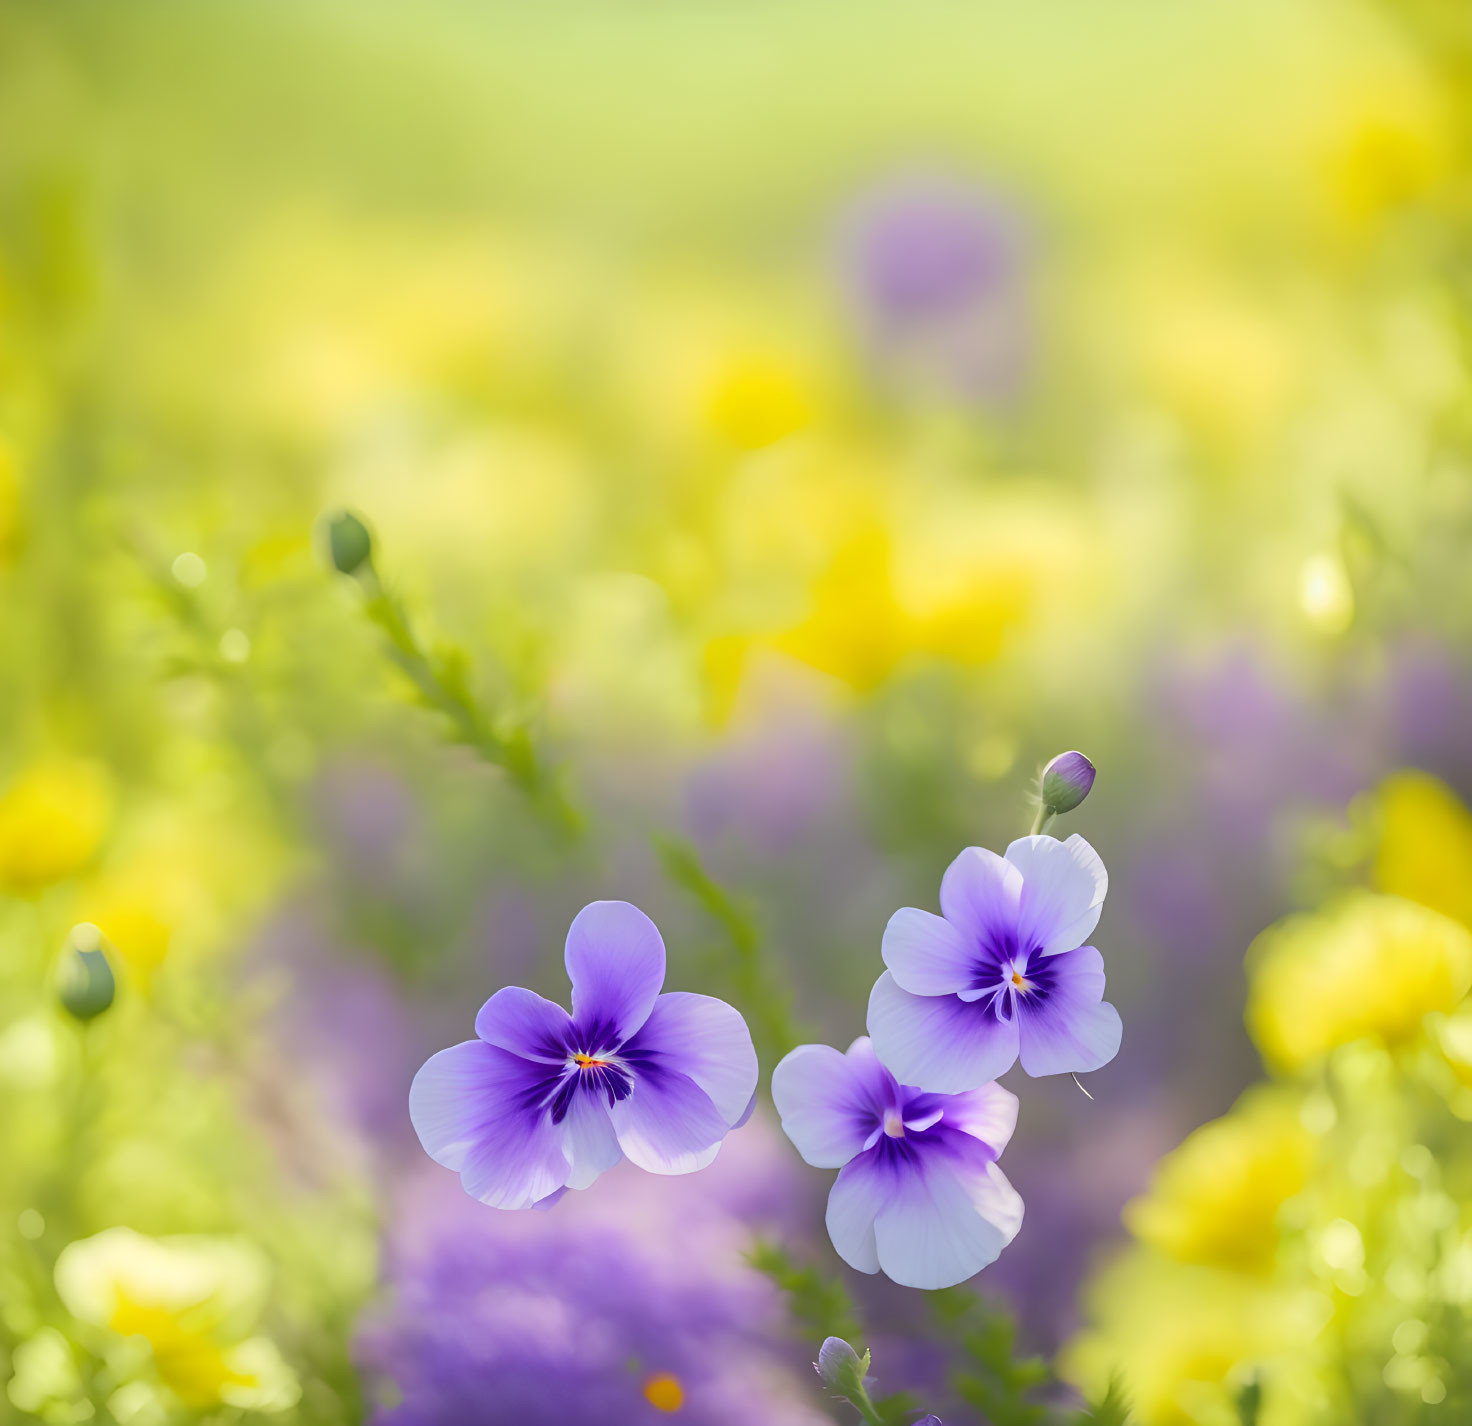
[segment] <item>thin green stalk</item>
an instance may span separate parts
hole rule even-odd
[[[387,637],[389,655],[414,686],[425,704],[445,717],[452,726],[455,740],[473,749],[484,761],[503,770],[547,823],[566,835],[577,837],[585,830],[582,816],[568,800],[557,775],[541,758],[526,726],[520,722],[498,725],[483,713],[465,684],[463,672],[453,660],[433,656],[423,648],[399,602],[384,588],[371,562],[354,574],[364,592],[364,613]]]

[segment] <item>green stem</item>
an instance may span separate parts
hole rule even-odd
[[[889,1426],[872,1402],[866,1390],[861,1385],[857,1398],[848,1398],[849,1402],[858,1410],[866,1426]]]
[[[1031,835],[1038,835],[1046,832],[1054,820],[1056,815],[1040,803],[1031,830]]]
[[[800,1036],[791,1016],[788,994],[764,953],[760,930],[750,913],[706,871],[695,846],[687,840],[656,832],[650,840],[668,878],[690,895],[723,932],[732,955],[728,975],[736,999],[754,1027],[758,1048],[775,1060],[797,1045]]]
[[[401,606],[383,586],[371,563],[355,575],[365,593],[364,613],[387,637],[390,655],[418,692],[426,705],[443,715],[454,727],[456,739],[472,749],[487,762],[503,770],[541,815],[562,833],[576,837],[584,830],[581,816],[568,801],[554,773],[543,763],[525,726],[515,725],[503,732],[493,726],[466,692],[454,686],[419,642]]]

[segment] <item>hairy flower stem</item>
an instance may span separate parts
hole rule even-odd
[[[559,832],[576,838],[584,831],[583,817],[567,798],[555,774],[540,757],[525,725],[516,722],[498,729],[478,706],[456,671],[424,650],[398,601],[385,589],[370,559],[353,574],[364,592],[364,614],[387,636],[389,656],[407,676],[427,706],[442,714],[452,724],[456,740],[471,748],[488,763],[503,770],[542,817]]]
[[[655,833],[650,840],[669,880],[689,894],[721,929],[732,956],[726,971],[739,1007],[753,1028],[754,1038],[763,1058],[779,1059],[796,1045],[801,1037],[791,1015],[788,995],[763,952],[762,937],[753,917],[731,894],[708,874],[694,845],[686,839]]]
[[[1046,833],[1057,815],[1039,803],[1031,830],[1032,836]]]

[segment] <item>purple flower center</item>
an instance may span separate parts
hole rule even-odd
[[[603,1095],[610,1107],[631,1095],[634,1085],[634,1065],[618,1053],[622,1048],[616,1027],[603,1021],[593,1021],[585,1025],[573,1023],[563,1045],[550,1041],[546,1048],[562,1060],[560,1067],[550,1069],[533,1091],[538,1107],[547,1109],[554,1125],[561,1124],[568,1114],[575,1096],[582,1093]]]
[[[887,1101],[873,1106],[873,1120],[862,1150],[878,1164],[896,1166],[905,1163],[914,1163],[930,1144],[945,1132],[942,1123],[944,1109],[943,1096],[922,1093],[893,1083]]]
[[[1037,946],[1024,949],[1018,946],[1015,930],[1009,929],[999,934],[995,933],[984,941],[973,965],[971,983],[958,993],[961,1000],[991,1011],[999,1021],[1006,1022],[1014,1018],[1019,1002],[1024,1000],[1037,1004],[1045,1003],[1053,988],[1057,973]]]

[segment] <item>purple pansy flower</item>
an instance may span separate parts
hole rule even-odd
[[[887,968],[872,990],[867,1023],[879,1057],[901,1079],[937,1093],[957,1093],[995,1080],[1019,1059],[1029,1075],[1092,1071],[1110,1061],[1118,1051],[1122,1028],[1117,1010],[1102,1001],[1105,980],[1100,952],[1083,944],[1098,922],[1107,887],[1107,873],[1095,850],[1077,834],[1062,842],[1044,834],[1014,840],[1004,858],[982,848],[966,848],[945,872],[940,891],[941,917],[915,908],[902,908],[889,920],[881,951]]]
[[[845,1054],[825,1045],[804,1045],[790,1052],[773,1071],[772,1093],[784,1130],[806,1162],[816,1167],[841,1169],[828,1198],[826,1223],[836,1251],[851,1267],[870,1274],[882,1271],[900,1285],[933,1289],[961,1283],[992,1262],[1017,1233],[1023,1217],[1023,1202],[995,1164],[1016,1123],[1017,1097],[994,1083],[955,1095],[928,1093],[900,1084],[878,1059],[869,1039],[860,1037]]]
[[[750,1114],[758,1072],[752,1040],[741,1014],[721,1000],[690,993],[661,993],[666,964],[664,944],[652,920],[628,902],[605,901],[589,904],[575,917],[566,939],[565,962],[571,980],[573,1014],[519,986],[501,989],[479,1010],[475,1039],[437,1053],[418,1071],[410,1091],[410,1117],[428,1155],[459,1173],[467,1193],[492,1207],[519,1208],[552,1202],[568,1188],[584,1188],[623,1158],[652,1173],[683,1174],[709,1165],[726,1134]]]

